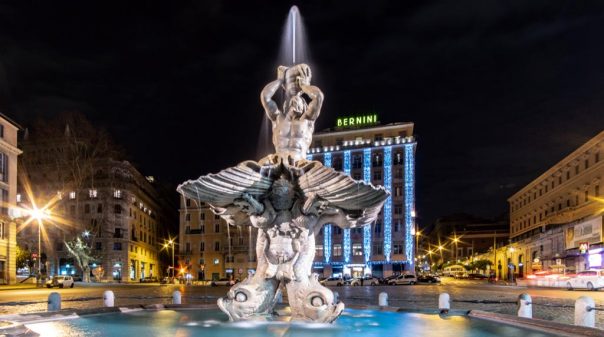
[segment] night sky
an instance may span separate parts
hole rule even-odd
[[[184,1],[174,4],[168,2],[90,1],[18,1],[0,4],[0,110],[25,126],[37,117],[49,118],[64,110],[79,110],[97,125],[107,128],[143,173],[174,184],[256,157],[263,111],[259,101],[260,89],[275,76],[282,31],[290,5],[298,4],[306,26],[313,69],[313,82],[322,88],[326,98],[315,130],[334,126],[337,116],[375,112],[382,123],[414,121],[417,138],[417,211],[423,226],[438,216],[461,211],[491,217],[507,211],[507,198],[604,128],[604,1],[450,1],[325,1],[288,3],[284,1]]]

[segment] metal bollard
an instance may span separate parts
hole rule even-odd
[[[531,318],[532,318],[532,301],[531,296],[525,293],[518,295],[518,312],[517,310],[518,317]]]
[[[378,297],[378,304],[381,308],[382,307],[388,306],[388,294],[385,292],[381,292]]]
[[[450,308],[450,297],[448,293],[441,293],[439,296],[439,310],[441,314],[446,314],[449,312]]]
[[[105,307],[114,307],[114,303],[115,297],[113,291],[108,290],[103,293],[103,303]]]
[[[57,311],[61,310],[61,296],[58,292],[53,292],[49,294],[48,301],[47,311]]]
[[[172,299],[173,299],[172,303],[180,305],[181,303],[181,295],[180,291],[176,290],[173,293]]]
[[[594,300],[590,297],[586,296],[581,296],[576,300],[575,305],[575,318],[574,316],[575,325],[589,327],[595,327],[595,304]]]

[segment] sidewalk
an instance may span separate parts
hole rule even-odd
[[[36,284],[30,283],[24,283],[22,284],[0,285],[0,291],[5,290],[13,290],[32,289],[37,289]]]

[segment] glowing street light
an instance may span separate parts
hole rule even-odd
[[[164,242],[163,248],[166,249],[171,246],[172,252],[172,262],[171,266],[172,272],[172,278],[174,278],[175,274],[175,272],[174,267],[175,269],[174,252],[175,240],[171,238],[165,243]]]
[[[40,274],[41,270],[41,228],[43,224],[43,220],[50,218],[50,211],[47,209],[40,209],[33,205],[33,208],[29,212],[31,220],[36,220],[38,224],[38,275]]]

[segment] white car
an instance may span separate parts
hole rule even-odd
[[[567,281],[567,290],[580,289],[597,290],[604,287],[604,270],[588,270],[580,272],[574,277]]]
[[[417,279],[415,275],[413,274],[403,274],[394,279],[389,280],[388,284],[391,285],[397,285],[406,284],[413,285],[417,283]]]
[[[46,282],[46,287],[48,288],[52,288],[56,286],[60,288],[67,288],[65,287],[73,288],[74,286],[74,282],[73,277],[69,276],[54,276],[54,277]]]
[[[350,285],[353,286],[369,285],[374,286],[379,285],[379,279],[369,276],[365,276],[361,278],[356,278],[351,281]]]
[[[232,286],[237,282],[234,280],[232,280],[228,278],[220,278],[219,280],[215,280],[211,281],[211,285],[212,287],[221,286]]]
[[[339,277],[330,277],[319,282],[324,286],[341,286],[345,284],[347,284],[346,283],[343,278]]]

